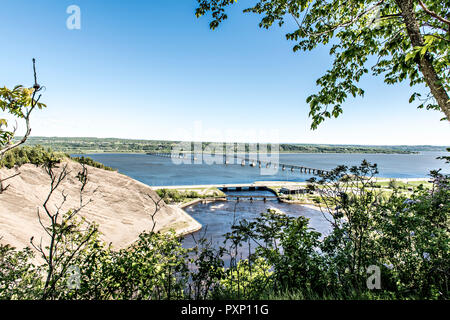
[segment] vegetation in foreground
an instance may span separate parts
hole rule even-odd
[[[449,299],[450,232],[450,176],[432,172],[432,189],[418,188],[408,197],[395,191],[387,198],[379,196],[379,189],[374,187],[373,177],[377,174],[377,166],[364,162],[358,167],[340,166],[319,180],[310,181],[312,185],[320,186],[325,205],[324,214],[333,227],[330,235],[322,235],[309,227],[307,218],[281,215],[268,211],[251,221],[242,220],[235,223],[221,248],[214,248],[207,239],[198,239],[195,248],[183,248],[181,239],[172,232],[163,234],[151,232],[141,234],[138,241],[128,249],[115,250],[101,241],[96,225],[79,219],[76,214],[83,205],[66,213],[48,210],[49,225],[47,229],[50,241],[48,246],[34,245],[35,249],[18,250],[6,245],[0,246],[0,298],[5,299],[289,299]],[[54,162],[45,162],[44,167],[54,182],[50,196],[57,191],[57,182],[61,177],[53,171]],[[84,166],[79,175],[81,199],[84,187],[88,182],[88,172]],[[251,255],[243,255],[241,248],[251,248]],[[380,278],[379,288],[373,276],[378,270]],[[36,252],[43,264],[33,263]],[[149,213],[149,219],[153,219],[156,212]],[[32,238],[30,243],[41,243]]]

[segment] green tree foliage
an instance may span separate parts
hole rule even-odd
[[[269,293],[270,297],[291,295],[304,298],[387,298],[403,299],[408,298],[449,299],[450,231],[450,177],[432,171],[433,186],[431,190],[418,187],[410,196],[396,191],[386,198],[375,186],[372,177],[378,172],[376,167],[364,161],[361,166],[348,168],[344,166],[338,167],[318,181],[310,181],[320,189],[324,216],[332,225],[332,232],[319,241],[320,234],[308,228],[306,219],[281,216],[269,212],[252,222],[241,221],[227,237],[235,245],[239,246],[251,241],[257,246],[249,260],[265,259],[274,271],[267,277],[272,279],[273,286],[265,290],[263,297]],[[365,283],[368,277],[367,268],[372,265],[380,267],[382,288],[370,290]]]
[[[109,171],[115,171],[114,169],[96,161],[91,158],[83,156],[77,157],[73,157],[69,156],[70,158],[71,159],[82,164],[88,165],[93,167],[103,169]]]
[[[186,200],[190,200],[203,198],[207,198],[209,196],[205,195],[202,195],[195,191],[188,191],[182,192],[177,190],[165,189],[158,189],[156,191],[159,197],[160,197],[167,203],[177,203],[182,202]]]
[[[91,138],[87,137],[83,138],[55,137],[40,137],[32,136],[27,139],[26,145],[32,146],[40,145],[46,148],[50,147],[55,151],[59,151],[72,154],[107,153],[141,153],[148,152],[155,153],[159,152],[164,153],[170,153],[173,149],[180,141],[139,140],[111,138]],[[279,152],[294,153],[372,153],[395,154],[406,154],[424,151],[442,151],[447,148],[444,146],[370,146],[357,145],[295,144],[289,144],[283,143],[279,145]],[[242,149],[246,152],[250,151],[249,143],[245,143]],[[202,150],[212,143],[206,142],[202,142]],[[235,146],[234,152],[244,152]],[[267,152],[271,152],[271,145],[267,145]],[[256,148],[261,147],[257,144]]]
[[[262,15],[259,27],[268,28],[274,24],[283,25],[288,18],[294,20],[298,28],[285,35],[287,39],[295,42],[293,50],[310,51],[321,45],[331,45],[330,53],[333,57],[333,66],[316,81],[321,90],[307,98],[312,119],[311,127],[315,129],[326,118],[337,117],[343,112],[342,105],[348,96],[364,96],[364,91],[358,84],[362,77],[370,71],[374,76],[383,75],[386,84],[395,84],[408,79],[411,86],[425,84],[430,91],[424,98],[418,91],[411,94],[410,103],[419,97],[420,101],[419,108],[442,110],[446,118],[450,120],[450,103],[448,94],[450,83],[449,64],[450,18],[448,1],[428,0],[360,0],[355,1],[337,0],[328,1],[320,0],[257,0],[244,11]],[[198,0],[197,17],[210,13],[212,17],[209,28],[214,29],[227,18],[225,8],[238,0]]]
[[[7,151],[12,149],[25,142],[31,132],[30,121],[30,115],[35,108],[41,109],[47,106],[39,101],[41,97],[39,94],[42,88],[37,83],[35,67],[35,61],[33,58],[34,78],[35,82],[33,88],[26,88],[20,85],[14,87],[12,90],[5,87],[0,88],[0,110],[10,115],[17,120],[25,120],[26,128],[25,134],[19,142],[11,143],[17,128],[10,129],[7,119],[0,118],[0,159]]]
[[[445,160],[446,163],[450,163],[450,156],[443,156],[441,157],[436,158],[439,159]],[[447,148],[447,152],[450,152],[450,148]]]
[[[12,150],[25,142],[31,133],[30,118],[32,111],[36,108],[41,109],[47,106],[40,102],[41,95],[38,93],[43,89],[37,82],[35,63],[35,59],[33,59],[34,83],[33,88],[26,88],[20,85],[16,86],[11,90],[5,87],[0,88],[0,110],[5,113],[13,117],[16,121],[16,125],[14,126],[8,125],[8,119],[0,118],[0,164],[2,161],[4,156],[8,151]],[[24,136],[18,141],[13,141],[17,128],[17,120],[24,120],[26,126]],[[7,190],[10,185],[4,186],[5,181],[12,178],[18,174],[4,178],[0,176],[0,194]]]
[[[383,262],[384,270],[384,286],[387,290],[395,292],[401,296],[411,295],[417,297],[444,298],[449,300],[450,260],[450,176],[444,176],[433,171],[434,186],[432,190],[420,190],[416,192],[409,198],[396,193],[386,202],[379,206],[378,214],[372,217],[376,220],[375,224],[380,232],[380,237],[374,237],[374,250],[378,250],[377,259],[378,263]]]
[[[70,159],[79,163],[110,171],[114,171],[114,169],[97,162],[90,158],[85,156],[77,157],[72,157],[66,153],[53,151],[51,148],[45,148],[39,145],[29,146],[18,147],[8,151],[4,154],[3,159],[0,160],[0,168],[3,167],[12,168],[16,166],[20,167],[25,164],[32,164],[39,166],[46,164],[49,159],[53,159],[56,161],[60,161],[64,159]]]
[[[138,241],[129,248],[113,251],[97,240],[93,242],[84,250],[87,255],[79,257],[75,263],[80,266],[81,276],[81,288],[74,293],[73,298],[82,299],[181,299],[184,294],[183,290],[188,278],[188,256],[189,250],[183,248],[179,240],[172,231],[166,234],[150,233],[141,234]]]
[[[301,217],[296,218],[285,215],[281,215],[272,210],[268,210],[253,221],[244,220],[233,227],[233,231],[227,235],[227,239],[237,247],[247,242],[254,243],[256,247],[248,262],[242,265],[238,264],[236,270],[230,270],[232,275],[245,266],[256,264],[255,271],[263,272],[259,287],[254,289],[250,294],[258,294],[260,298],[266,292],[270,290],[281,291],[299,287],[308,288],[323,288],[323,283],[321,273],[321,261],[319,255],[315,250],[319,244],[320,233],[308,229],[308,219]],[[242,293],[247,296],[248,285],[241,288]],[[264,261],[267,267],[263,268],[264,264],[260,261]]]
[[[273,279],[271,270],[272,266],[269,262],[262,258],[258,258],[253,260],[246,259],[240,260],[234,268],[229,268],[225,270],[225,274],[220,282],[220,286],[216,288],[216,294],[218,298],[221,297],[237,299],[259,299],[273,284],[274,279]]]
[[[16,166],[21,166],[28,163],[33,164],[37,166],[44,164],[46,160],[52,158],[57,160],[61,160],[67,156],[66,154],[59,152],[54,152],[49,148],[44,148],[40,146],[31,147],[27,146],[19,147],[6,152],[3,158],[0,163],[0,167],[4,166],[8,168],[12,168]]]
[[[0,299],[33,299],[38,298],[42,289],[42,285],[40,269],[31,262],[34,257],[34,253],[29,248],[19,251],[8,245],[0,245]]]

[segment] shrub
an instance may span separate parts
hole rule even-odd
[[[61,160],[68,156],[64,153],[60,152],[53,152],[50,148],[46,149],[38,145],[33,147],[26,146],[15,148],[5,153],[4,157],[0,163],[0,167],[4,166],[8,168],[12,168],[16,166],[21,166],[28,163],[36,165],[41,165],[45,164],[46,160],[49,159]]]
[[[60,161],[65,158],[69,158],[79,163],[106,170],[110,171],[114,171],[114,169],[97,162],[92,159],[88,157],[80,156],[82,157],[72,157],[65,153],[52,151],[52,148],[45,148],[39,145],[34,146],[26,146],[15,148],[5,153],[4,157],[0,163],[0,167],[6,167],[10,169],[16,166],[20,167],[21,166],[28,163],[33,164],[37,166],[45,164],[48,159],[52,159],[55,161]]]
[[[116,170],[103,164],[96,161],[91,158],[83,156],[79,157],[73,157],[69,156],[70,158],[71,159],[81,164],[83,164],[88,165],[93,167],[110,171],[116,171]]]
[[[8,245],[0,245],[0,299],[39,299],[43,286],[41,279],[40,269],[31,262],[34,257],[33,252],[28,248],[19,251]]]
[[[143,232],[135,244],[126,249],[114,250],[100,241],[95,225],[84,225],[73,218],[69,224],[54,225],[65,230],[58,239],[61,244],[57,253],[59,264],[50,280],[51,286],[43,285],[40,271],[46,271],[46,265],[36,267],[32,262],[33,255],[28,249],[18,251],[6,246],[0,246],[0,299],[31,299],[42,296],[47,299],[228,299],[294,298],[323,299],[449,299],[450,231],[450,176],[432,172],[432,189],[417,187],[410,196],[397,191],[387,194],[375,187],[372,177],[377,173],[377,167],[364,161],[360,166],[348,168],[341,166],[323,176],[321,180],[311,180],[321,198],[325,216],[333,226],[330,235],[323,235],[309,228],[307,218],[276,214],[269,210],[252,221],[242,220],[233,226],[223,247],[215,249],[202,238],[192,250],[183,248],[181,239],[172,232],[165,234]],[[68,289],[64,260],[80,267],[81,287],[76,290]],[[379,266],[381,273],[381,290],[367,288],[367,269],[369,265]],[[249,256],[239,260],[238,248],[248,244]],[[159,193],[172,199],[180,195],[175,192],[162,189]],[[72,248],[80,245],[84,244],[71,261]],[[230,267],[225,267],[225,253],[231,256]],[[187,196],[197,196],[189,192]]]

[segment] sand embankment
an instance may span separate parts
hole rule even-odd
[[[98,225],[104,241],[113,245],[116,249],[125,247],[133,243],[142,232],[151,230],[153,225],[149,215],[155,211],[155,204],[149,197],[159,201],[157,194],[148,186],[131,178],[116,172],[108,171],[87,166],[88,170],[88,183],[83,194],[85,204],[90,198],[91,202],[80,211],[79,215],[84,217],[88,221],[95,221]],[[7,181],[9,188],[0,195],[0,243],[9,244],[17,248],[28,246],[32,235],[36,240],[43,239],[44,245],[48,237],[39,223],[37,214],[39,210],[43,221],[49,221],[42,206],[50,190],[50,178],[42,167],[28,164],[12,169],[0,168],[0,176],[4,178],[18,172],[22,174]],[[62,212],[79,207],[80,201],[80,188],[81,184],[76,177],[81,170],[81,165],[68,159],[58,166],[67,165],[68,175],[51,198],[48,207],[53,213],[63,200],[62,191],[67,195],[67,199],[62,208]],[[202,226],[179,207],[166,205],[162,201],[163,207],[155,216],[156,223],[155,230],[163,232],[173,228],[179,234],[187,234],[199,230]]]

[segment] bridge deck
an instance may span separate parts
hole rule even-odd
[[[239,165],[239,163],[235,163],[235,161],[232,163],[229,162],[229,158],[236,160],[240,160],[242,166],[247,164],[252,167],[258,167],[260,168],[264,166],[267,168],[269,167],[280,168],[284,171],[288,170],[292,172],[296,170],[300,173],[316,175],[326,174],[329,171],[322,169],[312,168],[298,165],[278,163],[273,163],[270,161],[266,161],[258,160],[256,156],[254,157],[249,156],[241,157],[234,155],[232,158],[222,153],[223,161],[221,164],[230,165],[235,164]],[[168,153],[149,152],[146,154],[150,155],[168,158],[173,158],[186,159],[191,158],[191,161],[195,161],[200,157],[194,154],[180,153],[178,156],[174,154]]]

